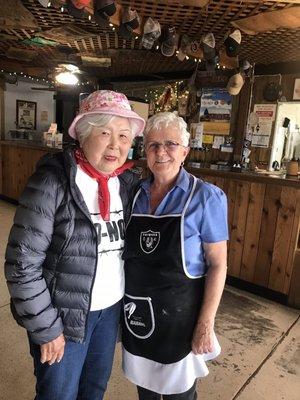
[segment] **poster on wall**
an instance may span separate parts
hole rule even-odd
[[[36,112],[37,104],[38,103],[29,101],[21,100],[16,100],[16,108],[17,114],[16,112],[17,129],[28,129],[35,130],[36,128]]]
[[[253,111],[257,117],[257,123],[253,130],[252,139],[252,146],[257,147],[268,148],[272,131],[272,124],[275,119],[277,104],[255,104]]]
[[[232,100],[231,96],[227,91],[223,89],[218,88],[216,89],[208,89],[204,90],[201,97],[200,116],[200,120],[204,125],[204,134],[214,135],[212,134],[221,135],[229,135],[230,131],[230,124],[231,114]]]

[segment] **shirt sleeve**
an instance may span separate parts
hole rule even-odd
[[[213,243],[229,239],[228,230],[227,207],[227,198],[224,192],[220,188],[215,187],[211,192],[211,196],[207,199],[205,204],[204,209],[200,232],[202,241],[206,243]]]

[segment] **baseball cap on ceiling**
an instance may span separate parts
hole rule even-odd
[[[116,8],[115,1],[113,0],[94,0],[94,17],[97,23],[102,27],[106,27],[108,26],[109,18],[115,14],[117,10]]]
[[[230,57],[234,57],[238,55],[242,38],[240,30],[236,29],[226,37],[224,43],[226,51],[226,54]]]
[[[38,0],[40,4],[44,7],[48,7],[49,0]]]
[[[119,30],[119,34],[122,38],[126,40],[130,40],[132,38],[133,34],[133,30],[137,29],[138,28],[140,24],[140,20],[137,11],[132,9],[128,6],[127,6],[123,8],[122,13],[122,22],[120,25]]]
[[[185,57],[186,59],[188,47],[190,43],[190,39],[187,34],[183,34],[183,35],[179,37],[178,44],[178,51],[176,52],[176,56],[180,61],[184,61]]]
[[[202,39],[202,43],[204,59],[206,60],[210,60],[214,58],[216,54],[215,45],[215,39],[213,33],[209,33],[205,35],[204,35]]]
[[[203,51],[201,47],[201,43],[198,41],[195,40],[191,41],[187,47],[186,52],[187,56],[194,58],[197,58],[202,59],[204,54],[203,55]]]
[[[72,0],[73,3],[76,8],[81,9],[86,7],[90,4],[90,0]]]
[[[212,58],[208,60],[205,60],[205,67],[207,72],[211,72],[215,71],[215,69],[217,65],[218,64],[220,59],[218,54],[214,54],[216,55]]]
[[[75,0],[67,0],[66,3],[66,7],[68,11],[69,14],[75,18],[83,18],[85,13],[84,8],[79,8],[75,6]]]
[[[162,39],[161,49],[161,53],[165,56],[170,57],[174,55],[178,41],[178,36],[176,35],[176,31],[175,27],[165,27],[162,32],[161,41]]]
[[[161,33],[161,28],[159,22],[149,17],[146,21],[144,26],[142,40],[142,46],[147,49],[151,49],[153,46],[155,41],[160,37]]]
[[[227,84],[226,88],[229,94],[234,95],[238,95],[240,91],[244,84],[244,79],[242,74],[241,73],[237,73],[230,77],[230,78]]]

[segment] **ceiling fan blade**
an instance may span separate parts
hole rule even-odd
[[[296,29],[300,27],[300,7],[291,7],[283,10],[262,13],[252,16],[231,22],[232,25],[247,34],[251,35],[255,35],[263,32],[275,30],[281,28],[292,29]]]
[[[55,91],[57,90],[53,87],[31,87],[31,90],[42,91]]]

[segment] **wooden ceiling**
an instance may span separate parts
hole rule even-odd
[[[167,73],[180,73],[193,70],[195,66],[194,60],[179,61],[176,56],[168,57],[163,56],[159,50],[143,50],[141,43],[141,37],[127,41],[119,37],[116,29],[111,28],[101,29],[93,19],[76,19],[69,15],[65,9],[63,13],[58,5],[65,2],[57,0],[48,8],[42,6],[38,0],[22,0],[22,4],[31,12],[39,27],[32,29],[13,28],[2,24],[0,28],[0,67],[8,71],[28,71],[33,75],[46,76],[48,72],[56,66],[59,61],[67,60],[67,56],[52,46],[39,46],[23,43],[24,40],[43,35],[45,31],[54,28],[61,28],[63,33],[70,33],[70,28],[74,34],[63,37],[60,42],[79,55],[111,57],[112,67],[85,68],[88,72],[102,80],[131,77],[144,77],[148,79],[156,79]],[[298,0],[284,1],[242,0],[209,0],[206,6],[200,7],[206,0],[194,1],[137,0],[127,1],[117,1],[120,6],[130,6],[137,10],[142,20],[148,17],[158,19],[161,25],[174,26],[179,34],[187,33],[194,40],[201,39],[202,35],[209,32],[214,32],[218,48],[222,45],[225,35],[233,29],[231,22],[243,18],[267,11],[281,10],[297,6]],[[300,29],[278,29],[273,31],[258,34],[253,36],[242,34],[242,41],[240,53],[240,58],[247,58],[251,63],[260,64],[265,64],[300,61]],[[9,47],[26,50],[34,50],[32,61],[18,60],[7,57]]]

